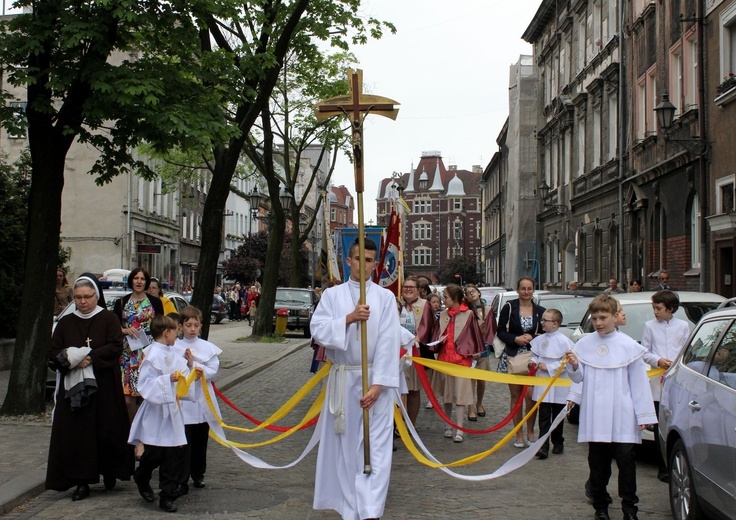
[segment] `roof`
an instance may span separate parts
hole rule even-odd
[[[556,5],[556,0],[543,0],[539,7],[530,24],[522,35],[522,39],[530,43],[534,44],[541,35],[551,19],[554,17]]]
[[[331,194],[335,194],[336,200],[333,201],[331,196],[331,202],[339,205],[346,206],[352,206],[354,198],[353,198],[351,193],[347,187],[343,185],[336,187],[332,186],[331,190]]]

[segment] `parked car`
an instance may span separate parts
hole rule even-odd
[[[482,299],[485,300],[487,305],[490,305],[494,298],[496,294],[507,291],[505,287],[486,286],[488,287],[479,287],[480,294]]]
[[[311,318],[317,304],[317,297],[313,290],[309,289],[284,287],[276,289],[275,303],[274,308],[274,327],[276,322],[276,312],[280,309],[287,309],[289,313],[287,321],[287,330],[297,330],[301,329],[305,338],[311,337],[310,326]]]
[[[516,290],[508,290],[496,294],[491,302],[491,306],[497,321],[499,320],[500,311],[507,302],[518,299],[518,294]],[[540,299],[540,295],[551,292],[547,290],[535,290],[532,297],[533,302],[539,305]]]
[[[570,337],[581,322],[585,314],[592,299],[600,293],[588,291],[562,291],[560,292],[542,292],[539,296],[538,304],[547,309],[558,309],[562,314],[563,320],[558,331]]]
[[[664,376],[659,411],[659,432],[664,460],[668,461],[670,506],[674,520],[691,520],[713,516],[732,520],[736,519],[736,308],[726,307],[708,313],[701,319],[685,347]]]
[[[189,305],[189,303],[185,296],[175,292],[165,292],[163,295],[171,301],[176,309],[176,311],[179,315],[185,307]]]
[[[641,292],[637,293],[625,293],[614,296],[620,302],[627,316],[627,324],[619,329],[637,341],[641,341],[646,321],[654,318],[651,301],[652,292]],[[677,293],[681,304],[674,317],[682,319],[688,322],[691,330],[705,313],[716,308],[726,299],[722,296],[711,293],[679,291]],[[590,316],[587,311],[579,325],[570,338],[575,341],[588,334],[594,332],[594,328],[590,320]]]
[[[218,294],[213,294],[213,298],[210,317],[210,324],[218,324],[224,319],[228,317],[228,304],[223,297]]]

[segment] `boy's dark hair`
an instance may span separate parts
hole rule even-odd
[[[150,331],[152,336],[155,341],[162,337],[163,333],[167,330],[177,330],[177,324],[171,317],[164,315],[158,315],[153,318],[150,327]]]
[[[377,251],[377,246],[375,242],[369,238],[365,238],[364,242],[364,246],[365,250],[372,251]],[[348,257],[353,257],[355,251],[359,246],[359,240],[357,237],[354,242],[351,246],[348,253]]]
[[[588,311],[591,315],[597,312],[605,312],[614,315],[618,312],[618,301],[609,295],[601,294],[594,298],[589,305]]]
[[[554,321],[559,325],[563,324],[562,323],[563,317],[562,312],[557,309],[551,308],[553,309],[546,309],[545,313],[550,313],[550,315],[553,321]]]
[[[189,305],[184,308],[181,313],[179,321],[182,326],[188,319],[192,319],[196,318],[201,324],[202,320],[202,314],[200,310],[196,307]]]
[[[677,311],[679,307],[680,302],[678,297],[676,293],[670,290],[661,290],[654,293],[651,299],[653,304],[654,303],[664,304],[667,309],[673,313]]]

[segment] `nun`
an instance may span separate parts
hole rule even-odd
[[[121,384],[119,362],[123,346],[123,338],[119,319],[107,309],[99,282],[93,274],[85,273],[76,280],[72,287],[76,310],[60,320],[53,334],[49,358],[51,366],[57,370],[57,380],[54,398],[55,404],[52,416],[52,427],[45,487],[57,491],[65,491],[76,486],[71,498],[75,501],[86,499],[90,494],[90,484],[98,484],[102,475],[105,489],[113,489],[117,480],[129,480],[134,470],[134,449],[126,443],[130,426]]]

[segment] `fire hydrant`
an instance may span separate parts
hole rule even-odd
[[[279,335],[285,335],[288,319],[288,313],[289,313],[288,309],[279,309],[276,313],[276,318],[275,333]]]

